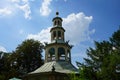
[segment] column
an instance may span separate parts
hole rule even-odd
[[[71,51],[69,51],[69,60],[71,64]]]
[[[46,48],[45,53],[45,62],[49,61],[48,60],[48,50]]]
[[[65,61],[67,61],[67,49],[65,47]]]
[[[58,49],[56,45],[55,50],[55,59],[57,62],[58,58]]]

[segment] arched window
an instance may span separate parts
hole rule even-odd
[[[63,47],[59,47],[61,48],[58,48],[58,56],[59,60],[65,60],[65,49]]]
[[[57,22],[55,20],[54,24],[55,26]]]
[[[54,48],[50,48],[49,51],[50,55],[51,55],[55,54],[55,49]]]
[[[57,38],[56,37],[56,31],[54,31],[53,34],[53,39]]]
[[[70,55],[69,54],[70,52],[71,51],[67,50],[67,56],[69,59]]]
[[[48,60],[55,60],[55,49],[54,48],[51,48],[49,49]]]
[[[67,50],[67,61],[70,61],[70,50]]]
[[[60,21],[58,21],[58,25],[60,25]]]
[[[61,39],[61,31],[58,31],[58,38]]]

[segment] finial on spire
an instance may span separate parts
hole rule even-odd
[[[56,13],[56,16],[60,15],[59,14],[58,10]]]

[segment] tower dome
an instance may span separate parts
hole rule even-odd
[[[63,21],[61,17],[59,17],[59,12],[56,12],[56,16],[57,17],[53,18],[52,22],[53,20],[53,26],[56,27],[57,26],[58,27],[62,27],[62,21]]]

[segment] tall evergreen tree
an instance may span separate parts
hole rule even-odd
[[[120,76],[119,78],[120,74],[120,30],[117,30],[117,31],[113,33],[112,38],[111,36],[109,41],[95,42],[95,48],[89,48],[87,51],[88,58],[84,58],[85,62],[85,63],[83,64],[77,63],[83,66],[82,67],[84,66],[84,74],[88,73],[87,74],[85,77],[90,80],[120,80]]]

